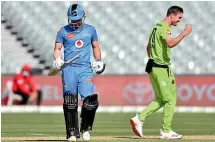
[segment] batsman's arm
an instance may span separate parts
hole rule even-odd
[[[101,60],[101,52],[98,41],[94,41],[92,44],[93,52],[94,58],[97,60]]]
[[[98,74],[102,74],[100,73],[104,72],[105,68],[106,68],[106,64],[102,61],[101,60],[101,53],[100,48],[98,42],[99,41],[96,41],[92,42],[92,44],[94,57],[96,61],[93,62],[92,67],[96,70],[94,71]]]
[[[60,43],[56,42],[55,45],[54,52],[54,56],[55,60],[60,57],[61,57],[61,53],[62,43]]]

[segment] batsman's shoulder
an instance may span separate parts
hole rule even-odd
[[[96,28],[92,25],[84,23],[84,26],[90,29],[94,29]]]
[[[60,27],[58,31],[57,30],[58,33],[61,32],[61,31],[63,27]]]
[[[59,32],[63,32],[65,29],[65,27],[66,29],[68,25],[66,25],[61,27],[60,27],[58,31]]]

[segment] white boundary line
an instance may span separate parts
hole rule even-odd
[[[41,107],[35,106],[1,106],[1,112],[4,113],[42,113],[63,113],[63,107],[61,106],[39,106]],[[132,113],[139,112],[145,108],[145,106],[99,106],[97,112],[102,113],[118,113],[120,112],[125,113],[134,112]],[[182,112],[201,113],[215,113],[215,107],[203,107],[191,106],[193,107],[185,106],[179,106],[175,108],[175,112]],[[162,107],[158,112],[162,112],[163,111]],[[81,108],[79,106],[78,110],[80,113]]]

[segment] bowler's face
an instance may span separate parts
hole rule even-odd
[[[177,25],[181,20],[183,17],[183,13],[179,13],[175,15],[176,14],[173,14],[171,16],[172,24],[173,26],[177,26]]]

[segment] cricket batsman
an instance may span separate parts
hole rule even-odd
[[[155,100],[150,103],[145,109],[134,117],[130,119],[130,122],[134,133],[138,136],[142,137],[143,135],[142,131],[142,127],[147,118],[162,107],[163,107],[163,121],[162,128],[160,131],[160,139],[181,139],[182,135],[178,134],[171,129],[171,124],[174,112],[174,109],[176,105],[176,84],[174,76],[170,65],[170,49],[175,47],[182,39],[191,33],[192,29],[191,25],[186,25],[183,31],[176,37],[172,39],[171,34],[170,26],[176,26],[180,22],[183,17],[183,9],[178,6],[173,6],[168,9],[165,19],[159,22],[152,28],[149,40],[147,47],[147,51],[149,59],[146,67],[146,71],[149,75],[150,80],[155,94]]]
[[[63,106],[67,137],[66,137],[68,141],[77,141],[77,138],[79,138],[78,115],[77,109],[78,107],[78,93],[80,94],[83,104],[81,110],[81,114],[80,131],[84,140],[86,141],[90,140],[90,135],[89,131],[92,130],[94,120],[97,109],[99,105],[98,99],[98,95],[94,93],[93,74],[93,70],[91,64],[91,49],[93,50],[93,54],[95,58],[93,65],[97,74],[102,73],[105,69],[105,63],[101,61],[101,53],[98,41],[97,33],[95,28],[91,25],[84,23],[84,19],[86,18],[84,9],[78,4],[72,4],[68,9],[67,15],[68,17],[68,25],[63,26],[58,32],[57,34],[54,51],[54,56],[55,60],[52,66],[59,69],[63,66],[64,62],[80,54],[80,58],[70,64],[63,67],[62,72],[63,97],[64,101]],[[64,46],[64,59],[61,59],[61,50]]]

